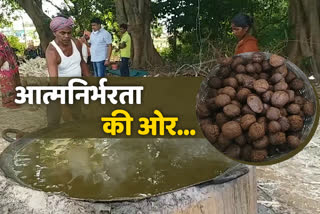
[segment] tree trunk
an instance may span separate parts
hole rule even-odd
[[[162,65],[163,62],[159,54],[154,47],[150,29],[152,16],[151,15],[151,0],[116,0],[115,2],[116,6],[117,20],[119,24],[125,23],[129,25],[128,32],[131,34],[133,46],[133,67],[138,68],[144,68],[148,66],[153,66]]]
[[[304,68],[310,71],[314,76],[319,83],[320,79],[320,0],[290,0],[289,9],[290,23],[293,28],[292,33],[295,39],[290,40],[288,48],[289,54],[289,58],[298,65],[302,67],[302,62],[304,62]]]
[[[54,38],[54,36],[50,29],[50,23],[51,19],[43,12],[42,7],[42,0],[16,0],[17,3],[22,7],[32,20],[35,26],[40,38],[41,48],[45,51],[48,45]]]

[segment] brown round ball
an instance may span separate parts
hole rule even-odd
[[[201,119],[201,118],[205,118],[209,117],[211,113],[210,112],[209,108],[207,107],[206,103],[202,102],[200,103],[198,103],[196,107],[196,112],[197,116]]]
[[[280,111],[281,116],[287,117],[288,115],[287,110],[285,108],[281,108]]]
[[[263,136],[263,137],[253,142],[253,147],[256,149],[264,149],[268,147],[269,143],[268,137],[267,136]]]
[[[248,130],[248,129],[252,124],[256,122],[256,117],[254,115],[250,114],[245,114],[247,115],[242,116],[240,120],[240,123],[243,130]]]
[[[270,61],[266,60],[262,62],[262,65],[263,71],[268,71],[272,69],[272,67],[269,62]]]
[[[275,121],[271,121],[270,123],[269,121],[268,128],[268,132],[270,133],[274,133],[281,132],[282,128],[281,129],[281,124],[279,122]]]
[[[208,124],[213,125],[211,118],[203,118],[205,119],[200,119],[199,121],[201,129],[203,128],[203,126]]]
[[[294,103],[300,105],[302,107],[305,103],[305,98],[304,98],[301,96],[295,96],[294,100],[295,98]]]
[[[245,73],[246,71],[246,67],[244,65],[240,64],[238,65],[237,65],[236,69],[235,69],[237,73]]]
[[[291,136],[293,135],[287,137],[288,145],[291,147],[289,148],[295,149],[301,145],[301,142],[299,138],[295,136]]]
[[[262,53],[257,52],[253,54],[252,57],[252,61],[255,63],[262,63],[265,57],[264,56]]]
[[[308,101],[303,105],[303,111],[306,117],[307,116],[313,116],[315,112],[313,103]]]
[[[259,74],[255,73],[251,75],[255,80],[258,80],[259,78]]]
[[[246,138],[244,135],[242,135],[238,137],[233,140],[240,146],[242,146],[246,144],[247,143]]]
[[[259,93],[263,93],[267,91],[269,88],[269,84],[266,80],[262,79],[260,79],[254,82],[254,86],[253,86],[255,90]]]
[[[243,87],[250,88],[248,89],[253,89],[254,82],[256,81],[255,78],[252,77],[248,75],[243,74]]]
[[[226,87],[227,86],[229,86],[235,89],[238,88],[238,80],[237,82],[236,78],[232,77],[230,77],[228,78],[223,81],[223,85]]]
[[[281,131],[284,132],[288,131],[290,127],[290,125],[289,121],[287,117],[280,117],[278,121],[281,126]]]
[[[275,133],[269,135],[269,140],[270,144],[275,145],[280,145],[286,143],[286,136],[284,132],[279,132]]]
[[[262,99],[264,103],[269,103],[273,94],[273,92],[269,90],[270,91],[266,91],[262,96]]]
[[[295,131],[293,132],[301,131],[303,129],[303,125],[304,125],[302,117],[298,115],[291,115],[293,116],[289,116],[288,118],[290,126],[290,131]]]
[[[225,150],[224,154],[231,158],[235,159],[239,159],[240,155],[241,149],[238,145],[234,144],[232,144]]]
[[[240,108],[242,108],[242,106],[240,102],[236,100],[232,100],[231,103],[232,104],[233,104],[239,107]]]
[[[289,71],[285,79],[286,79],[286,82],[289,83],[297,77],[295,73],[290,71]]]
[[[273,84],[275,84],[283,80],[283,76],[279,73],[275,73],[275,75],[274,73],[270,79],[270,82]]]
[[[300,113],[300,106],[297,104],[290,104],[287,108],[287,112],[290,114],[294,114],[299,115]]]
[[[225,94],[221,94],[219,95],[215,98],[215,102],[216,106],[220,107],[224,107],[224,106],[229,104],[231,103],[231,99],[230,96],[229,96]]]
[[[207,93],[206,98],[208,99],[216,97],[218,94],[218,93],[217,89],[214,89],[210,88]]]
[[[229,117],[231,118],[239,116],[241,112],[240,108],[236,105],[232,104],[227,104],[229,105],[226,105],[223,109],[224,114]]]
[[[269,78],[269,74],[265,73],[260,73],[259,76],[260,79],[263,79],[268,80]]]
[[[255,68],[255,72],[257,73],[261,73],[262,71],[262,66],[258,63],[253,63],[253,65]]]
[[[247,103],[251,110],[256,113],[261,113],[263,110],[263,104],[261,100],[258,96],[253,95],[249,95],[247,99]]]
[[[233,139],[241,135],[242,135],[242,131],[241,127],[239,123],[234,121],[230,121],[226,123],[222,126],[222,132],[224,136],[228,139]]]
[[[216,144],[214,145],[218,150],[223,152],[232,142],[232,140],[228,139],[224,136],[222,135],[224,134],[220,134],[220,137],[219,135],[218,140]]]
[[[247,144],[245,146],[241,148],[240,156],[242,160],[248,161],[252,160],[251,159],[252,146]]]
[[[251,152],[251,161],[255,162],[259,162],[263,161],[267,158],[268,154],[267,150],[265,149],[260,150],[256,149],[253,149]]]
[[[262,115],[266,115],[266,114],[270,107],[270,105],[269,105],[265,103],[264,102],[263,107],[264,109],[262,113],[260,114]]]
[[[281,66],[276,69],[275,72],[279,73],[284,77],[286,77],[288,73],[288,70],[286,65],[285,64]]]
[[[267,118],[265,117],[259,117],[257,120],[257,122],[263,124],[261,123],[266,123],[267,122]]]
[[[207,124],[202,126],[202,130],[204,135],[209,141],[212,144],[214,144],[216,141],[220,133],[219,128],[217,125]]]
[[[257,120],[258,123],[262,125],[266,133],[267,131],[267,118],[265,117],[259,117]]]
[[[221,78],[225,78],[229,77],[231,72],[229,66],[224,66],[220,68],[217,74],[217,76]]]
[[[275,92],[274,92],[271,98],[271,101],[272,105],[276,107],[281,108],[286,105],[289,101],[289,95],[284,91],[277,91]]]
[[[295,98],[295,92],[292,90],[286,90],[287,94],[288,92],[289,98],[289,103],[294,102]]]
[[[229,121],[229,120],[226,115],[222,112],[221,112],[217,114],[215,118],[215,120],[218,126],[221,127],[222,127],[222,125]]]
[[[260,79],[259,76],[259,74],[258,73],[254,73],[249,75],[251,76],[256,80]]]
[[[284,91],[288,89],[288,85],[285,81],[282,81],[278,82],[278,83],[274,85],[274,91]]]
[[[235,77],[237,80],[239,84],[243,84],[245,75],[243,74],[236,74]]]
[[[226,94],[232,99],[234,99],[236,95],[236,90],[233,88],[229,86],[222,88],[220,93],[218,90],[218,94]]]
[[[304,84],[303,80],[297,78],[293,80],[290,82],[290,88],[294,90],[300,90],[304,88]]]
[[[278,55],[274,54],[272,55],[271,56],[269,61],[271,66],[276,67],[278,67],[283,65],[285,61],[285,58],[282,57]]]
[[[278,120],[280,117],[281,116],[280,111],[279,109],[274,107],[270,107],[267,112],[266,115],[266,117],[270,120]]]
[[[263,137],[265,134],[265,130],[263,125],[257,122],[255,123],[253,123],[249,128],[248,136],[253,140],[258,140],[258,139]]]
[[[246,65],[246,71],[249,73],[254,73],[256,70],[254,66],[254,65],[249,63],[249,64]]]
[[[234,69],[240,64],[244,64],[245,62],[245,61],[241,56],[237,56],[233,58],[233,62],[231,64],[231,68]]]
[[[251,94],[251,91],[249,89],[245,88],[241,88],[237,93],[236,98],[237,96],[237,98],[240,102],[244,102],[246,101],[249,94]]]
[[[299,115],[304,121],[305,117],[304,112],[302,111],[301,110]]]
[[[251,110],[251,109],[248,105],[244,105],[241,110],[242,115],[249,114],[256,115],[256,113]]]
[[[219,78],[215,77],[211,77],[208,81],[208,86],[215,89],[218,89],[222,87],[222,80]]]
[[[224,134],[220,134],[218,138],[217,143],[214,145],[218,150],[223,152],[230,144],[231,146],[232,140],[228,139],[224,136],[222,135]]]
[[[215,111],[219,108],[218,107],[215,102],[216,102],[216,98],[214,97],[215,98],[211,98],[207,100],[207,107],[208,107],[210,111]]]

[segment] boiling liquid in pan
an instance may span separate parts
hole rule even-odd
[[[48,192],[61,192],[71,197],[98,200],[107,200],[134,197],[149,196],[174,190],[213,178],[232,166],[232,162],[227,160],[212,147],[206,140],[192,139],[91,139],[84,140],[68,139],[58,140],[37,140],[16,153],[14,160],[14,165],[17,176],[21,181],[34,188]]]

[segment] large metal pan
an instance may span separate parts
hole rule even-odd
[[[205,139],[141,139],[141,143],[137,144],[130,144],[129,138],[120,146],[116,152],[128,154],[132,154],[132,160],[141,159],[141,161],[148,160],[146,147],[158,150],[163,157],[159,159],[153,157],[152,167],[155,172],[167,170],[165,165],[159,164],[160,160],[171,165],[174,161],[177,166],[184,161],[188,161],[188,167],[181,169],[177,169],[177,174],[171,173],[170,179],[163,181],[169,184],[170,188],[155,184],[152,187],[158,190],[150,194],[144,194],[139,189],[133,190],[137,194],[122,195],[114,197],[100,198],[71,195],[65,192],[48,192],[48,194],[62,194],[69,198],[80,200],[96,202],[97,201],[102,201],[106,202],[143,199],[175,191],[199,184],[208,185],[224,183],[240,177],[248,172],[248,168],[244,165],[233,162],[223,156]],[[52,130],[45,129],[32,133],[26,134],[21,138],[15,141],[7,135],[10,133],[17,133],[21,136],[22,132],[10,129],[3,132],[3,138],[12,142],[0,156],[0,177],[2,172],[2,174],[23,186],[37,190],[44,190],[35,187],[29,183],[25,183],[17,174],[15,170],[15,163],[16,155],[22,150],[31,146],[48,134]],[[210,163],[207,170],[206,175],[201,175],[204,170],[201,171],[201,166],[198,161],[199,157],[202,160],[207,159]],[[196,176],[191,182],[182,182],[190,176]],[[125,163],[133,166],[138,161],[131,161],[130,159]],[[58,129],[63,129],[65,125],[63,125]],[[134,180],[131,185],[135,185]],[[120,167],[116,165],[113,167]],[[176,180],[175,177],[180,179]]]

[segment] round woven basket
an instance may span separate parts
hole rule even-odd
[[[304,88],[299,91],[303,97],[313,102],[314,103],[315,113],[312,117],[305,117],[304,124],[303,128],[301,132],[301,140],[303,143],[296,149],[289,152],[283,153],[268,157],[265,161],[261,162],[252,162],[242,161],[236,160],[236,161],[247,164],[256,165],[268,165],[278,163],[282,161],[286,160],[290,158],[302,150],[310,141],[315,133],[318,126],[319,120],[319,99],[316,91],[314,87],[311,83],[308,78],[302,70],[293,63],[286,59],[285,63],[287,67],[288,71],[291,71],[295,73],[297,77],[302,79],[305,84]],[[217,76],[217,73],[221,67],[221,65],[217,64],[208,75],[202,82],[197,97],[197,104],[200,102],[204,102],[208,92],[209,87],[207,83],[211,77]],[[246,59],[252,59],[253,51],[248,53],[238,54]],[[265,52],[261,52],[265,57],[265,59],[269,59],[272,54]]]

